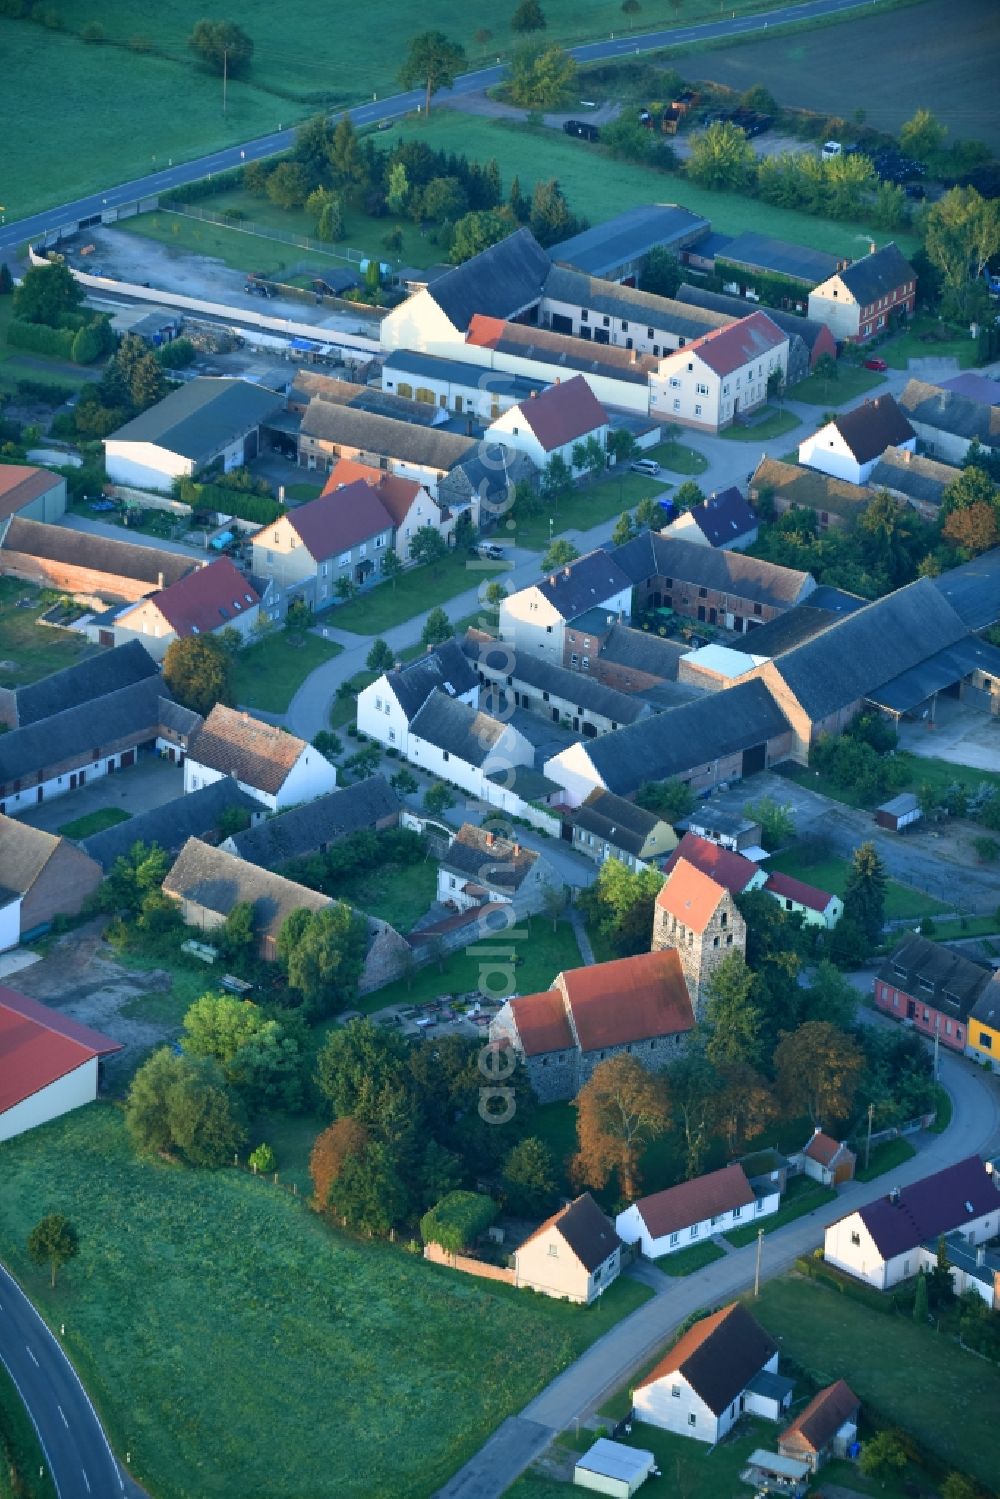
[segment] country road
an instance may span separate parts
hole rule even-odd
[[[121,1494],[137,1499],[143,1492],[123,1476],[94,1409],[74,1369],[58,1341],[8,1272],[0,1265],[0,1360],[11,1376],[32,1419],[60,1499],[113,1499]]]
[[[42,212],[0,224],[0,258],[15,251],[34,236],[115,208],[287,150],[294,143],[294,126],[187,162],[172,163],[165,169]],[[770,26],[837,15],[864,8],[869,13],[879,0],[805,0],[801,3],[780,7],[763,14],[737,18],[735,14],[719,21],[619,36],[567,49],[579,63],[593,62],[713,39],[763,34]],[[364,126],[399,117],[423,105],[423,90],[413,90],[380,100],[373,100],[346,111],[356,126]],[[446,105],[452,98],[490,88],[501,80],[506,68],[499,63],[458,77],[453,88],[436,94],[436,103]]]
[[[564,1428],[588,1416],[662,1348],[678,1325],[695,1310],[727,1301],[747,1291],[753,1285],[755,1249],[751,1244],[685,1278],[673,1279],[649,1301],[610,1330],[558,1376],[516,1416],[508,1418],[480,1450],[438,1493],[437,1499],[497,1499]],[[1000,1149],[1000,1086],[967,1059],[950,1055],[941,1057],[941,1080],[954,1102],[953,1120],[943,1135],[923,1137],[917,1156],[892,1172],[892,1181],[851,1182],[840,1189],[837,1200],[765,1236],[761,1279],[782,1274],[800,1256],[821,1243],[824,1226],[883,1194],[889,1185],[902,1186],[977,1152],[985,1155]],[[862,1011],[860,1017],[881,1024],[881,1018]]]

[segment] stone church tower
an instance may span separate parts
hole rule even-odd
[[[733,951],[746,953],[746,925],[729,891],[682,857],[674,867],[660,891],[655,902],[652,944],[653,951],[671,948],[677,949],[696,1020],[702,1020],[708,984],[719,965]]]

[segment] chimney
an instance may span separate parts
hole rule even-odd
[[[162,590],[164,587],[164,574],[161,570],[158,573],[158,589]]]
[[[637,350],[633,348],[629,352],[629,361],[631,365],[637,364],[638,354]]]
[[[561,385],[561,376],[556,376],[554,383],[556,385]]]
[[[555,573],[549,577],[548,581],[551,586],[555,586],[557,579]]]
[[[877,248],[875,243],[871,241],[869,249],[869,253],[873,255],[876,253]]]
[[[485,842],[487,847],[493,847],[494,837],[493,832],[489,830],[485,830],[484,833]]]
[[[530,399],[535,399],[537,394],[536,390],[533,388],[530,392]]]
[[[904,463],[909,464],[911,460],[912,456],[911,450],[907,449],[902,450],[903,453]]]

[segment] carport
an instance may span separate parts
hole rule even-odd
[[[1000,650],[977,637],[968,636],[948,646],[867,695],[866,702],[896,718],[907,717],[934,721],[938,696],[944,694],[986,713],[1000,714]]]

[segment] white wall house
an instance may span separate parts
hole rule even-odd
[[[477,674],[454,640],[450,640],[423,656],[385,672],[358,695],[357,726],[360,732],[387,747],[394,747],[408,759],[410,723],[434,690],[440,688],[457,701],[474,709],[478,706],[480,688]]]
[[[661,360],[658,374],[650,378],[650,414],[703,431],[714,432],[732,424],[740,415],[764,405],[768,399],[767,379],[776,372],[787,377],[789,342],[786,334],[762,312],[758,312],[705,335]]]
[[[337,769],[314,747],[276,727],[238,711],[217,705],[191,740],[184,766],[184,790],[186,795],[231,775],[241,789],[274,812],[321,797],[337,788]]]
[[[406,759],[435,778],[451,783],[482,801],[493,800],[490,793],[497,789],[488,778],[520,766],[533,767],[535,750],[529,740],[515,728],[452,698],[437,689],[411,721]]]
[[[900,1189],[895,1189],[827,1227],[823,1254],[827,1262],[882,1291],[918,1273],[921,1244],[959,1230],[972,1245],[981,1244],[1000,1234],[1000,1192],[994,1175],[977,1155]]]
[[[560,382],[510,408],[495,420],[485,434],[487,441],[494,441],[523,452],[542,471],[555,456],[561,458],[576,477],[585,472],[585,466],[573,464],[573,449],[593,437],[605,450],[610,428],[607,414],[582,375]]]
[[[0,1141],[12,1138],[75,1109],[96,1099],[98,1079],[98,1058],[92,1055],[72,1070],[39,1088],[28,1097],[8,1108],[0,1110]]]
[[[593,552],[509,596],[502,602],[499,614],[499,633],[501,639],[512,644],[517,653],[543,659],[561,667],[564,660],[565,629],[568,623],[592,608],[599,608],[611,617],[628,618],[631,610],[632,586],[630,578],[605,552]]]
[[[240,574],[229,558],[220,558],[206,567],[195,570],[179,581],[123,610],[114,619],[114,634],[116,646],[138,639],[157,661],[161,661],[174,640],[200,634],[219,634],[228,629],[234,630],[245,643],[249,641],[259,616],[261,599],[253,585]]]
[[[777,1189],[762,1196],[756,1196],[740,1165],[734,1164],[642,1199],[631,1205],[616,1218],[616,1230],[625,1243],[640,1243],[642,1253],[648,1258],[657,1259],[749,1223],[753,1223],[777,1211],[780,1204],[780,1193]]]
[[[916,452],[916,433],[890,394],[864,403],[850,412],[841,413],[799,444],[799,463],[855,485],[865,485],[888,447],[894,447],[910,452]]]
[[[20,915],[22,896],[18,894],[12,894],[0,901],[0,953],[16,946],[20,942],[21,919]]]
[[[587,1192],[545,1222],[516,1249],[514,1257],[515,1287],[531,1289],[554,1298],[585,1304],[595,1301],[617,1277],[621,1268],[621,1244],[611,1224]]]
[[[256,456],[260,447],[260,426],[264,419],[281,408],[281,397],[244,379],[200,377],[175,388],[152,407],[138,415],[104,440],[107,475],[112,482],[169,493],[174,478],[189,477],[213,465],[227,472]]]

